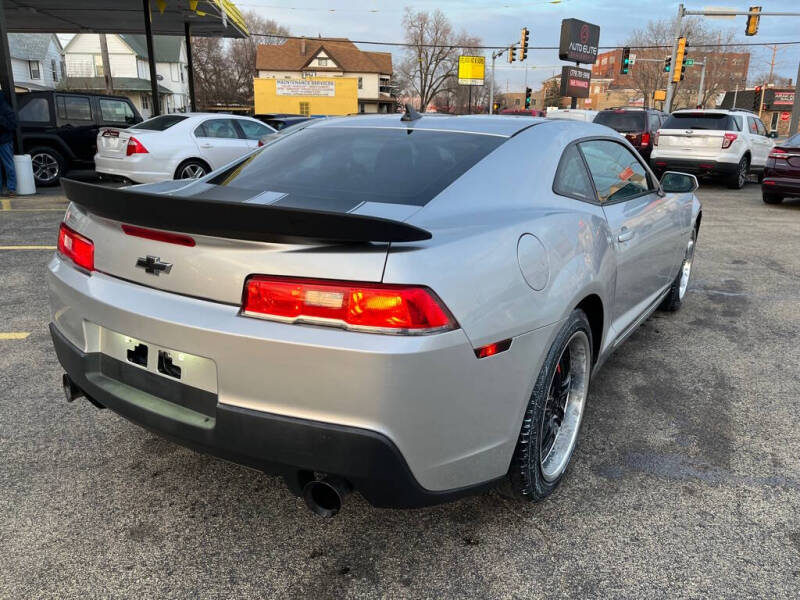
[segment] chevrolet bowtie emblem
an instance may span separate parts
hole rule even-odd
[[[140,256],[136,262],[136,267],[143,268],[146,273],[153,274],[157,276],[162,272],[168,274],[172,267],[172,263],[165,262],[161,261],[159,257],[149,255],[144,258]]]

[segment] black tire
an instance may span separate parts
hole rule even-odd
[[[177,167],[174,175],[174,179],[187,179],[201,177],[209,173],[211,170],[208,164],[201,160],[197,159],[188,159],[180,163],[178,167]],[[200,173],[201,170],[202,173],[189,177],[188,173],[193,171]]]
[[[542,448],[546,410],[551,386],[566,348],[576,336],[585,336],[586,343],[585,360],[588,361],[585,377],[584,400],[588,391],[592,362],[592,337],[590,324],[584,312],[576,309],[570,315],[561,329],[547,354],[537,379],[526,409],[518,442],[511,463],[508,474],[512,490],[518,496],[530,501],[539,501],[550,495],[556,488],[567,472],[572,453],[576,447],[580,424],[579,419],[573,444],[566,459],[566,463],[561,472],[553,479],[547,480],[542,468]]]
[[[783,201],[783,197],[762,190],[762,199],[764,203],[774,205],[779,204]]]
[[[33,172],[36,186],[43,187],[57,185],[62,177],[65,173],[65,161],[62,155],[56,150],[50,147],[41,146],[33,148],[27,152],[31,156]]]
[[[687,247],[684,259],[675,278],[672,283],[666,296],[657,309],[667,312],[675,312],[679,310],[686,292],[690,280],[695,246],[697,237],[697,229],[694,228],[690,239],[691,247]],[[688,272],[686,275],[686,282],[684,287],[681,286],[687,261],[688,261]]]
[[[738,163],[736,172],[728,177],[727,182],[727,187],[731,189],[741,189],[744,185],[746,183],[749,171],[749,157],[745,155]]]

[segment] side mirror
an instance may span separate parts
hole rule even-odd
[[[691,193],[698,189],[699,185],[697,179],[694,175],[677,172],[667,171],[662,176],[660,181],[663,191],[669,193]]]
[[[778,132],[776,131],[770,131],[767,137],[769,138],[773,138],[773,139],[778,137]]]

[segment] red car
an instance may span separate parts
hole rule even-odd
[[[800,134],[796,134],[771,150],[766,162],[762,184],[762,197],[764,202],[768,204],[779,204],[786,197],[800,197]]]

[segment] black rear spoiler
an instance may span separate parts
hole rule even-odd
[[[206,199],[202,198],[143,192],[128,188],[110,188],[63,178],[61,182],[68,199],[95,215],[131,224],[179,232],[243,240],[286,243],[302,243],[312,241],[347,243],[382,242],[410,242],[431,239],[430,232],[402,222],[370,216]]]

